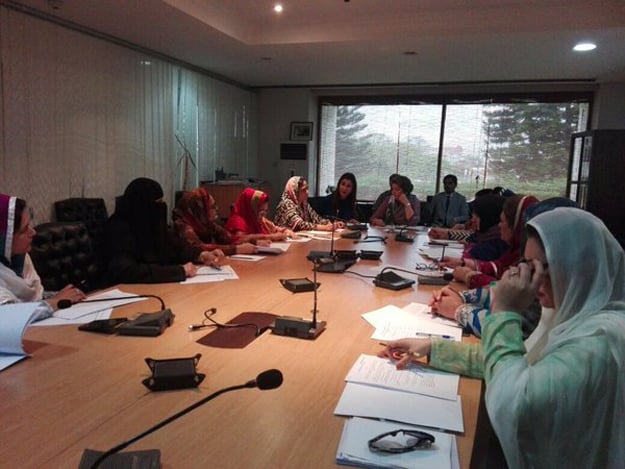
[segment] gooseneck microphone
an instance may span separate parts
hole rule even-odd
[[[159,300],[161,304],[161,309],[166,309],[165,304],[162,298],[158,296],[149,294],[143,294],[145,295],[122,296],[120,297],[85,300],[74,303],[68,299],[62,299],[57,302],[58,309],[65,309],[69,308],[74,304],[101,302],[107,301],[109,302],[119,300],[133,299],[142,298],[154,298]]]
[[[219,390],[153,426],[147,430],[124,442],[106,451],[91,465],[91,469],[97,468],[105,459],[150,434],[199,407],[222,394],[236,390],[248,388],[257,388],[260,390],[270,390],[280,387],[283,381],[283,376],[280,370],[274,369],[270,369],[261,373],[254,379],[249,381],[244,384],[229,387]]]

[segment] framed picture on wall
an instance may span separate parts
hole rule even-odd
[[[295,141],[308,141],[312,140],[313,126],[313,122],[291,122],[290,133],[290,140]]]

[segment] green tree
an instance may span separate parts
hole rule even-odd
[[[488,143],[487,155],[489,172],[489,179],[493,176],[501,180],[516,180],[520,183],[527,181],[547,181],[567,175],[570,139],[571,133],[577,130],[580,106],[576,103],[531,103],[529,104],[502,104],[490,106],[484,112],[483,126]]]

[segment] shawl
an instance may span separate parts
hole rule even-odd
[[[185,192],[178,201],[173,212],[173,220],[176,231],[180,238],[192,244],[194,239],[198,239],[205,244],[215,244],[226,245],[231,244],[231,237],[225,229],[214,221],[210,219],[209,211],[215,207],[215,201],[206,188],[202,187]]]
[[[486,388],[486,406],[510,467],[621,467],[625,458],[625,319],[625,252],[600,220],[590,213],[574,208],[557,208],[534,218],[527,223],[536,229],[544,246],[554,298],[554,315],[537,336],[524,357],[508,357],[503,364],[496,365]]]
[[[267,227],[259,217],[259,208],[268,201],[268,195],[264,192],[250,188],[245,188],[237,198],[234,205],[233,210],[224,228],[231,233],[242,232],[246,234],[269,234],[270,232]]]
[[[37,301],[42,299],[43,289],[40,279],[28,254],[12,255],[14,231],[21,221],[15,219],[15,210],[17,197],[0,194],[0,248],[1,252],[0,261],[0,303]]]

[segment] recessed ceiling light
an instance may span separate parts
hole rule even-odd
[[[580,52],[583,51],[589,51],[593,50],[597,47],[596,44],[589,42],[580,42],[573,47],[573,50]]]
[[[283,7],[282,4],[278,4],[280,3],[276,4],[275,3],[274,8],[273,8],[276,13],[281,13],[283,11]]]

